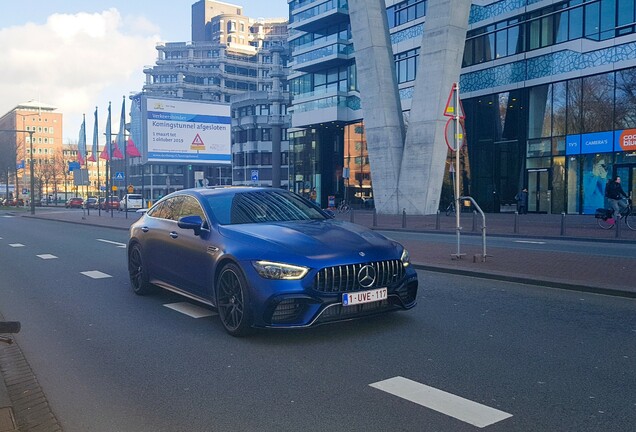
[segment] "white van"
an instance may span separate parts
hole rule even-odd
[[[141,194],[127,194],[121,199],[119,209],[120,211],[137,210],[143,208],[143,199]]]

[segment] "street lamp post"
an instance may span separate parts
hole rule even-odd
[[[2,132],[23,132],[29,134],[30,148],[30,207],[30,211],[33,216],[35,213],[34,190],[35,188],[34,177],[34,169],[33,146],[33,135],[36,131],[26,130],[18,130],[13,129],[9,130],[0,130]]]

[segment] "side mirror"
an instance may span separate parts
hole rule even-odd
[[[329,218],[334,219],[336,216],[335,212],[334,212],[331,210],[327,209],[323,209],[323,211]]]
[[[183,229],[190,229],[194,230],[194,234],[198,236],[201,232],[203,224],[203,221],[201,217],[197,215],[193,215],[191,216],[187,216],[181,217],[178,221],[178,226]]]

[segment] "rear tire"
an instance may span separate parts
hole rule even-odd
[[[247,283],[240,268],[236,264],[230,263],[223,267],[217,279],[216,286],[216,304],[220,319],[227,333],[236,337],[244,336],[250,332],[253,323]]]
[[[153,293],[155,290],[153,285],[149,283],[149,278],[147,268],[143,260],[141,248],[139,244],[135,243],[132,247],[128,255],[128,267],[130,282],[134,293],[138,295],[145,295]]]

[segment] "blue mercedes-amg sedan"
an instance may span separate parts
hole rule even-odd
[[[222,187],[218,188],[187,189],[175,192],[155,203],[130,229],[127,258],[130,280],[134,292],[140,295],[147,294],[160,287],[215,307],[227,332],[235,336],[244,335],[253,327],[296,328],[355,318],[393,310],[412,308],[416,303],[418,284],[417,274],[410,264],[409,254],[402,245],[360,225],[336,220],[313,203],[291,192],[279,189],[254,187]]]

